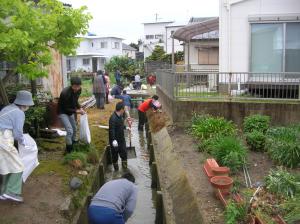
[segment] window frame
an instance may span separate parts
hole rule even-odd
[[[109,46],[108,45],[107,41],[101,41],[100,43],[100,47],[101,49],[105,49]],[[102,45],[103,43],[103,47]]]
[[[90,65],[90,58],[82,58],[82,65],[85,66]],[[86,61],[88,63],[85,63],[85,59]]]
[[[249,21],[249,60],[248,71],[253,72],[252,67],[252,26],[254,24],[281,24],[282,26],[282,30],[283,34],[282,36],[283,40],[282,47],[283,45],[282,60],[282,71],[279,72],[281,73],[285,73],[286,71],[286,44],[287,32],[286,34],[287,29],[286,28],[288,23],[299,23],[300,25],[300,21],[295,20],[288,21],[284,20],[274,21],[263,21],[256,20],[252,21]]]

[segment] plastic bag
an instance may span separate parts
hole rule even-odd
[[[91,142],[91,136],[89,127],[87,114],[83,114],[85,115],[81,115],[80,120],[80,137],[79,135],[80,140],[86,143],[90,144]]]
[[[29,135],[28,134],[24,134],[25,145],[19,144],[19,148],[18,146],[19,151],[19,155],[24,166],[24,170],[22,176],[22,177],[24,184],[26,180],[33,171],[39,164],[38,157],[38,149],[36,143],[33,138]]]
[[[114,97],[112,97],[109,93],[108,98],[108,102],[111,103],[113,101]]]

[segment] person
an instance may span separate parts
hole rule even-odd
[[[123,87],[122,86],[117,84],[117,85],[114,86],[111,90],[111,95],[115,97],[116,98],[121,95]]]
[[[67,133],[66,138],[66,153],[70,153],[73,149],[73,144],[77,142],[76,139],[76,127],[75,114],[81,114],[81,115],[85,114],[85,112],[81,107],[79,104],[78,99],[81,93],[81,79],[78,77],[72,77],[71,80],[71,86],[64,88],[61,93],[58,102],[58,115]]]
[[[139,119],[138,124],[138,129],[139,131],[143,131],[143,127],[145,123],[146,119],[146,111],[147,111],[151,108],[155,110],[159,109],[155,104],[159,97],[157,95],[153,95],[152,98],[146,100],[142,103],[139,105],[138,110],[138,115]]]
[[[119,85],[121,84],[121,74],[119,70],[117,69],[115,73],[115,76],[116,84]]]
[[[124,105],[121,101],[116,104],[116,108],[114,112],[111,116],[109,120],[109,140],[110,146],[113,165],[115,171],[119,171],[118,160],[118,154],[121,158],[122,162],[122,167],[123,169],[127,169],[127,161],[126,144],[124,132],[125,127],[124,124],[123,115],[125,110],[124,109]]]
[[[109,104],[108,95],[109,97],[110,85],[110,80],[109,73],[105,71],[104,75],[106,82],[106,95],[105,100],[106,104]]]
[[[96,105],[98,109],[104,109],[105,100],[106,88],[106,81],[104,75],[103,77],[103,72],[100,70],[99,70],[93,80],[93,93],[95,97],[96,101]]]
[[[140,75],[137,73],[135,76],[135,83],[136,89],[140,90],[141,88],[141,82]]]
[[[14,145],[14,139],[21,145],[25,145],[25,140],[23,134],[23,128],[25,120],[25,112],[29,107],[35,105],[32,99],[32,95],[30,92],[23,90],[17,92],[16,98],[13,103],[3,108],[0,113],[0,174],[2,177],[2,183],[0,186],[0,199],[3,200],[9,199],[18,202],[23,202],[23,199],[21,195],[22,191],[22,174],[24,170],[24,167],[18,152]]]
[[[138,190],[134,183],[135,183],[135,178],[131,173],[127,172],[119,179],[109,181],[103,185],[100,189],[92,199],[91,203],[88,209],[88,218],[90,224],[124,224],[133,213],[136,206],[137,196]]]
[[[124,105],[125,111],[125,115],[126,113],[127,118],[130,118],[130,112],[129,112],[132,105],[131,97],[128,95],[126,90],[123,90],[123,91],[122,95],[116,97],[116,98],[121,99]]]

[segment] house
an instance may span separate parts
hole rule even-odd
[[[80,37],[82,40],[79,47],[77,48],[75,56],[67,56],[67,72],[82,70],[88,72],[95,72],[100,69],[104,69],[104,65],[111,57],[116,56],[123,56],[122,45],[122,38],[114,37],[110,37],[88,36]]]
[[[174,23],[176,22],[172,21],[161,21],[157,22],[143,23],[144,27],[144,36],[141,40],[140,48],[139,50],[140,52],[144,52],[144,58],[145,58],[151,55],[156,45],[162,46],[167,53],[171,53],[172,52],[171,35],[175,30],[181,27],[182,26]],[[175,52],[178,51],[182,51],[183,47],[178,43],[180,42],[176,42],[174,45],[176,46]]]
[[[231,84],[243,88],[251,94],[260,95],[263,97],[287,97],[285,96],[299,97],[299,85],[300,83],[299,74],[294,74],[300,71],[300,1],[296,0],[235,0],[231,1],[227,0],[220,0],[220,58],[219,68],[220,72],[252,72],[244,75],[233,74],[231,78]],[[220,78],[220,84],[227,84],[229,79]]]
[[[134,48],[124,43],[122,43],[122,50],[123,56],[126,56],[132,59],[136,59],[136,55],[137,49]]]
[[[232,1],[226,0],[220,0],[220,38],[220,71],[227,72],[300,72],[300,1],[296,0],[236,0]]]
[[[218,17],[200,17],[198,18],[192,17],[187,25],[180,28],[175,31],[172,35],[173,38],[183,42],[184,50],[184,60],[185,70],[192,71],[199,70],[203,71],[206,70],[213,71],[217,71],[219,66],[219,38]],[[207,26],[208,23],[212,26]]]

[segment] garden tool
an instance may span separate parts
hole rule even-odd
[[[128,135],[129,141],[129,148],[127,145],[126,149],[127,155],[127,159],[132,159],[137,157],[136,154],[135,148],[133,145],[132,147],[131,134],[132,136],[131,131],[131,127],[132,123],[131,119],[126,120],[128,121],[129,131]]]

